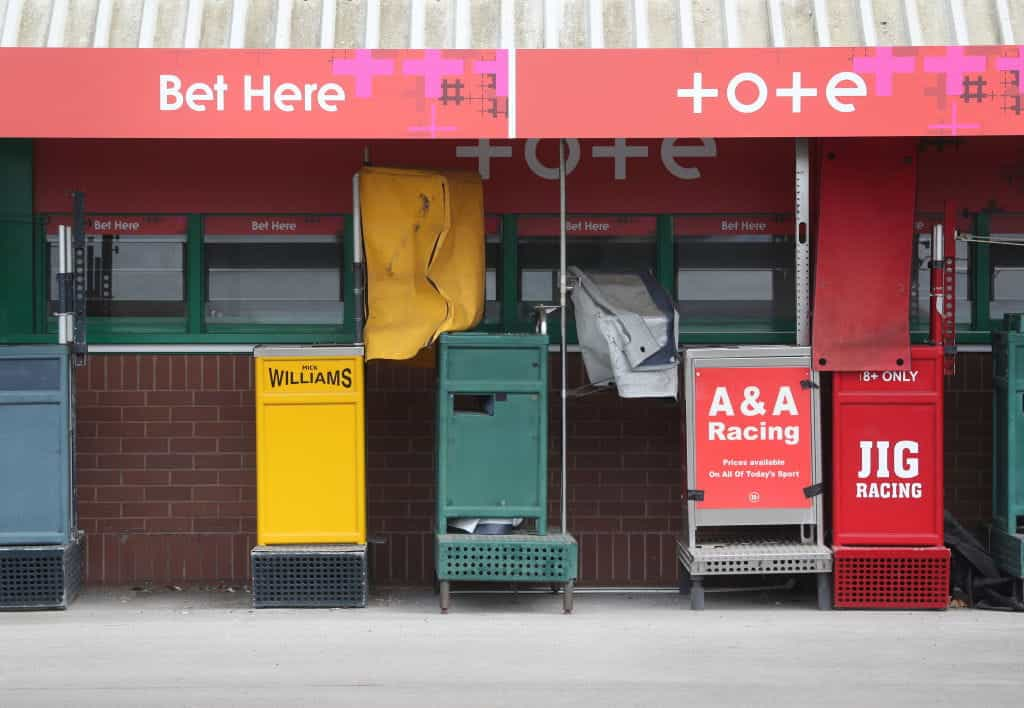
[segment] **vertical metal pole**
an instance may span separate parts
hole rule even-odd
[[[566,197],[565,140],[560,138],[559,145],[560,230],[560,255],[559,278],[560,313],[561,415],[561,532],[564,536],[567,532],[567,343],[567,311],[566,294],[567,288]]]
[[[809,346],[811,342],[810,333],[810,199],[810,160],[808,139],[798,138],[795,142],[795,212],[796,216],[795,251],[796,319],[796,344],[800,346]]]
[[[65,286],[65,275],[68,271],[67,264],[68,247],[67,228],[63,225],[58,225],[58,254],[59,258],[58,273],[58,304],[59,308],[58,317],[58,343],[63,344],[70,343],[67,334],[67,314],[65,306],[65,298],[61,296]]]
[[[934,224],[932,235],[932,245],[931,290],[929,302],[929,339],[934,344],[943,344],[944,336],[944,286],[945,282],[944,273],[945,260],[943,224]]]
[[[364,283],[365,273],[362,266],[363,260],[360,197],[360,190],[359,173],[353,176],[352,198],[353,202],[353,291],[354,305],[353,309],[354,337],[356,344],[363,344],[364,296]]]

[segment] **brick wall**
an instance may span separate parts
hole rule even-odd
[[[255,541],[255,447],[251,357],[229,355],[99,355],[78,373],[78,493],[80,526],[89,534],[87,581],[94,584],[248,581],[248,553]],[[569,401],[569,527],[580,542],[582,583],[614,585],[672,585],[676,579],[675,540],[682,526],[680,406],[671,402],[627,400],[605,393]],[[367,368],[367,492],[372,571],[378,585],[427,585],[432,579],[434,404],[434,370],[391,363],[371,363]],[[965,353],[947,394],[947,506],[972,529],[990,515],[991,407],[990,356]],[[552,525],[557,524],[559,499],[559,401],[551,395],[550,504]],[[570,385],[583,382],[579,357],[572,357]],[[552,357],[552,384],[557,384],[557,357]]]
[[[250,356],[193,356],[95,355],[77,375],[77,490],[79,525],[87,535],[87,582],[113,584],[151,580],[159,583],[244,578],[248,573],[248,553],[255,540],[255,429]]]
[[[945,400],[945,505],[967,528],[980,534],[984,525],[991,521],[992,473],[992,429],[993,421],[992,358],[989,354],[971,353],[958,355],[956,376],[947,385]]]

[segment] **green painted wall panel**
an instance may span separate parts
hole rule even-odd
[[[32,334],[34,316],[33,277],[33,146],[31,140],[1,139],[0,144],[0,337]]]

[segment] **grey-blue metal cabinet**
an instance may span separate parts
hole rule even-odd
[[[69,542],[74,526],[72,455],[72,411],[69,388],[70,374],[67,348],[63,346],[0,346],[0,545],[64,544]]]

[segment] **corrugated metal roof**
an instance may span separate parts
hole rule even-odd
[[[226,48],[443,48],[722,47],[1009,44],[1024,40],[1024,2],[1011,0],[0,0],[3,22],[0,43],[4,46]]]

